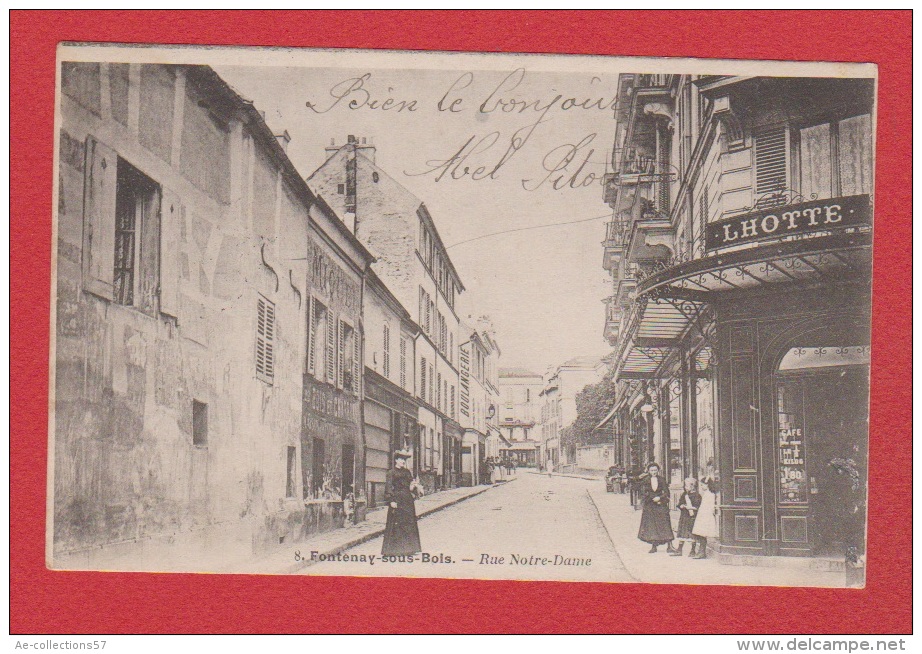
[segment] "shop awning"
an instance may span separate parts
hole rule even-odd
[[[862,230],[856,228],[850,232],[821,237],[790,240],[727,251],[722,251],[667,268],[643,279],[638,285],[638,295],[653,291],[676,296],[705,298],[711,294],[770,285],[814,281],[834,281],[857,274],[864,274],[870,270],[872,235],[869,228]]]
[[[705,303],[682,299],[647,298],[638,302],[619,357],[616,369],[616,378],[621,379],[646,379],[655,378],[662,365],[679,343],[681,339],[692,324],[699,319],[705,307]]]
[[[617,402],[609,412],[598,425],[596,425],[595,429],[601,429],[607,425],[612,419],[617,412],[620,407]]]

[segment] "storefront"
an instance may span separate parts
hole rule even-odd
[[[413,460],[417,458],[414,436],[418,429],[416,419],[419,406],[412,396],[372,370],[366,368],[365,378],[364,433],[366,458],[366,495],[369,508],[382,505],[387,472],[392,466],[394,452],[401,449],[412,452]]]
[[[868,198],[823,200],[823,204],[850,216],[844,229],[819,231],[814,237],[739,248],[711,256],[655,272],[639,282],[638,312],[619,362],[618,375],[634,384],[624,410],[632,445],[631,462],[659,461],[676,499],[685,477],[716,478],[719,492],[719,542],[713,544],[722,555],[777,555],[827,557],[860,556],[864,549],[870,343],[870,239]],[[785,206],[775,214],[813,215],[818,201]],[[768,222],[773,213],[764,211],[733,219],[738,224]],[[714,224],[715,233],[730,225],[730,220]]]
[[[721,531],[725,552],[741,554],[750,553],[841,557],[850,547],[863,554],[868,428],[870,305],[870,290],[847,286],[780,295],[774,294],[723,309],[727,319],[718,327],[727,365],[720,367],[721,421],[729,437],[722,444],[720,457],[723,497]]]

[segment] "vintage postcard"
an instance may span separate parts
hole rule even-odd
[[[838,587],[863,587],[865,565],[876,66],[872,65],[558,56],[63,44],[58,52],[47,563],[53,569]]]

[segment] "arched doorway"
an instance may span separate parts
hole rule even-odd
[[[777,437],[776,478],[776,495],[779,511],[782,543],[807,545],[813,556],[839,556],[860,554],[864,552],[865,531],[870,347],[865,343],[854,343],[860,330],[824,329],[806,331],[788,341],[778,357],[774,375],[775,423]]]

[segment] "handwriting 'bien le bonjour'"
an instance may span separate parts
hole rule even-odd
[[[474,73],[466,72],[459,76],[441,96],[435,106],[439,113],[452,114],[474,111],[480,114],[504,113],[524,116],[526,123],[510,134],[494,131],[484,135],[471,135],[448,157],[427,161],[423,170],[413,172],[403,171],[408,176],[432,176],[436,182],[446,179],[458,180],[466,178],[476,181],[496,179],[503,167],[525,147],[539,126],[550,122],[553,112],[591,111],[604,113],[614,118],[616,98],[607,96],[588,98],[568,97],[561,93],[537,97],[523,97],[515,92],[525,79],[526,69],[520,68],[511,72],[479,102],[466,96],[465,92],[474,83]],[[541,162],[543,170],[540,177],[521,180],[523,188],[530,192],[547,185],[556,190],[581,188],[601,183],[602,175],[587,169],[593,165],[590,160],[595,150],[590,146],[598,134],[591,132],[575,143],[563,143],[546,153]],[[329,91],[331,100],[323,105],[309,101],[304,105],[315,114],[325,114],[337,108],[345,108],[350,110],[385,111],[413,113],[420,109],[422,101],[412,98],[375,97],[370,87],[371,72],[336,83]],[[592,77],[591,83],[602,82],[598,77]]]

